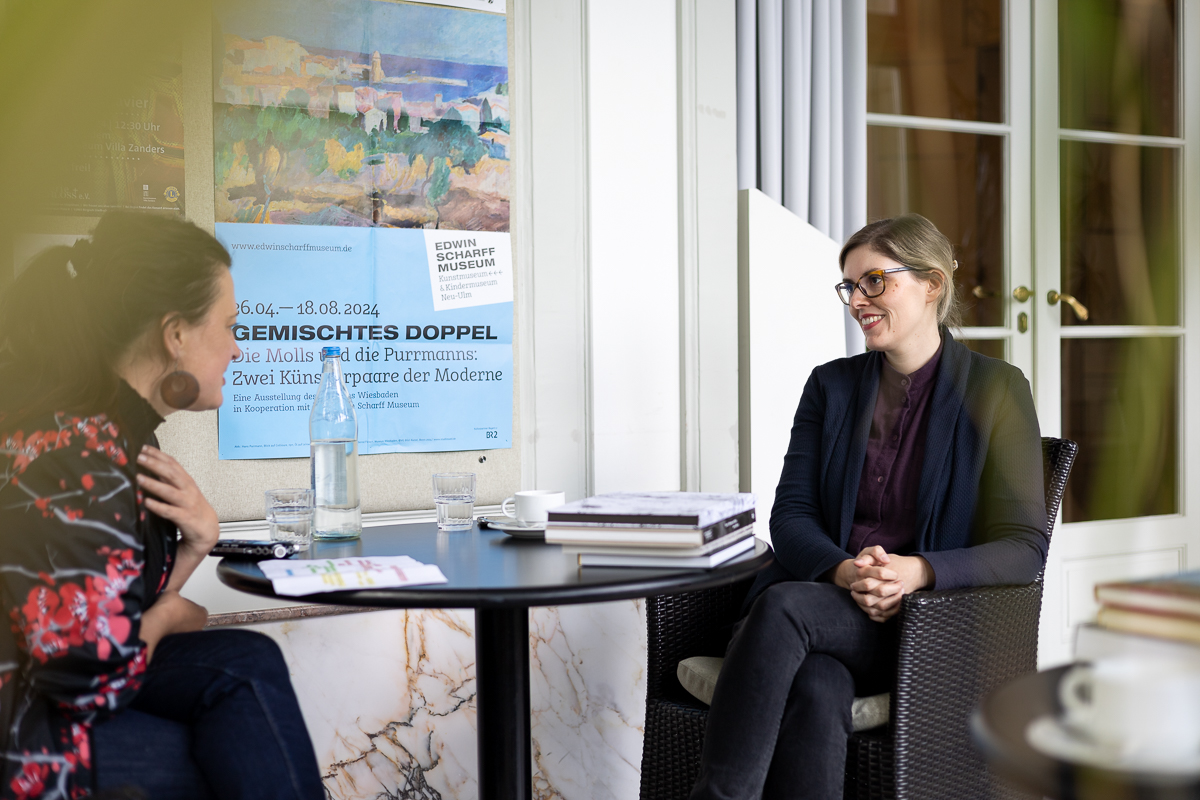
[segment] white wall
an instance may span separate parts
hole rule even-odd
[[[737,297],[737,149],[735,7],[731,0],[687,0],[679,4],[679,75],[681,264],[683,405],[683,489],[730,493],[739,489],[738,414],[738,330],[733,298]]]
[[[610,0],[587,4],[588,113],[591,312],[590,321],[594,492],[630,489],[671,490],[680,488],[680,370],[676,38],[674,0]]]
[[[724,0],[529,0],[513,5],[515,202],[520,351],[523,488],[562,488],[570,498],[623,489],[735,491],[738,485],[738,430],[736,294],[736,115],[734,14]]]
[[[513,139],[515,172],[513,213],[517,260],[517,313],[521,363],[520,412],[523,441],[522,487],[564,490],[571,501],[591,493],[589,362],[588,215],[586,12],[583,3],[558,0],[531,0],[512,4],[514,122]]]
[[[840,274],[838,266],[839,244],[756,188],[738,192],[739,246],[740,383],[742,395],[741,441],[742,489],[757,494],[758,523],[755,534],[768,539],[770,511],[790,439],[790,431],[802,392],[813,367],[846,355],[844,328],[845,308],[832,289]]]

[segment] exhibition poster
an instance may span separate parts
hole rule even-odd
[[[50,188],[41,205],[45,214],[99,216],[110,210],[163,211],[181,214],[185,211],[182,58],[173,61],[147,65],[143,72],[117,100],[111,115],[79,149],[67,153],[68,166],[57,185]]]
[[[320,374],[321,347],[342,346],[347,384],[358,409],[360,453],[421,452],[512,447],[513,280],[509,220],[509,130],[506,21],[504,15],[446,6],[371,0],[268,0],[256,4],[218,3],[214,138],[217,235],[230,250],[241,315],[235,332],[245,353],[226,374],[226,402],[219,412],[219,457],[225,459],[305,456],[308,452],[307,416]]]

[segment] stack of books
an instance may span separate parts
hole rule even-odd
[[[1076,657],[1087,659],[1109,654],[1122,648],[1122,638],[1125,645],[1145,645],[1142,639],[1149,638],[1167,642],[1187,642],[1188,646],[1200,644],[1200,571],[1184,573],[1143,580],[1105,583],[1096,586],[1095,597],[1101,605],[1094,628],[1080,629],[1076,644]],[[1128,641],[1130,635],[1140,638],[1135,641]]]
[[[680,568],[713,568],[754,548],[755,496],[750,493],[726,494],[679,492],[606,493],[561,506],[549,511],[545,537],[547,542],[562,544],[565,553],[577,556],[580,566]]]

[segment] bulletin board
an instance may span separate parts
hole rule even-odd
[[[487,398],[490,406],[499,408],[505,418],[480,427],[504,432],[504,441],[486,437],[486,430],[481,430],[477,438],[452,442],[443,448],[414,445],[391,448],[400,452],[360,455],[359,478],[363,509],[365,513],[432,509],[430,474],[445,471],[469,471],[477,474],[478,505],[496,504],[519,487],[521,455],[517,389],[518,384],[515,310],[512,288],[515,270],[510,266],[502,277],[507,282],[504,305],[480,305],[479,321],[456,321],[454,335],[465,326],[467,342],[475,332],[483,339],[474,343],[476,351],[498,342],[501,330],[508,337],[503,350],[487,355],[490,373],[502,372],[503,390]],[[236,141],[215,142],[222,136],[219,124],[214,137],[214,102],[222,84],[215,70],[221,68],[219,48],[215,42],[218,22],[212,4],[202,3],[194,7],[194,24],[188,26],[182,52],[182,71],[178,79],[182,88],[182,131],[183,135],[182,180],[172,175],[173,182],[186,186],[186,217],[222,238],[221,225],[253,226],[273,235],[293,225],[286,224],[286,215],[307,214],[317,223],[341,211],[316,209],[281,204],[274,209],[256,209],[252,191],[221,192],[216,180],[231,181],[229,169],[222,171],[217,161],[223,146],[227,151]],[[177,412],[157,431],[163,449],[178,459],[197,482],[223,521],[251,520],[263,518],[262,492],[269,488],[309,485],[309,463],[307,457],[241,458],[234,460],[220,458],[218,428],[226,424],[215,412]],[[452,158],[443,158],[446,174],[423,165],[429,178],[438,173],[431,198],[439,203],[430,202],[429,185],[419,187],[422,201],[409,208],[389,208],[384,200],[384,212],[443,215],[449,220],[457,218],[463,227],[488,228],[477,220],[470,222],[469,214],[504,214],[503,226],[492,222],[489,230],[478,231],[483,236],[497,237],[497,227],[503,228],[503,240],[488,242],[494,248],[504,249],[502,261],[511,265],[513,256],[507,207],[518,207],[515,202],[498,207],[495,198],[517,190],[517,186],[503,192],[494,191],[497,181],[508,181],[507,135],[496,125],[496,135],[487,138],[491,148],[488,176],[465,175],[461,161],[456,164]],[[49,234],[86,234],[98,222],[98,216],[82,216],[78,210],[74,214],[37,217],[30,232]],[[378,57],[365,64],[367,77],[412,80],[413,66]],[[394,134],[399,123],[406,126],[427,107],[433,112],[435,103],[422,101],[423,91],[415,87],[409,94],[413,101],[401,119],[399,114],[384,114],[383,122]],[[474,201],[465,183],[478,184],[485,179],[491,181],[491,207]],[[435,242],[448,238],[453,242],[455,230],[448,224],[447,237],[427,237],[420,226],[405,231],[424,247],[427,239]],[[367,192],[366,203],[356,206],[367,215],[380,212],[379,192]],[[279,215],[278,224],[255,224],[254,214],[266,211]],[[377,345],[382,359],[386,341],[368,341],[352,343],[365,349]],[[324,154],[323,158],[355,158],[353,147],[344,154],[331,147],[332,155]],[[437,4],[395,4],[385,0],[370,0],[380,6],[397,5],[436,8]],[[489,107],[504,103],[498,97],[486,96],[492,120],[500,116]],[[357,105],[366,92],[352,93],[341,101]],[[233,387],[225,386],[225,406],[232,408]],[[352,179],[356,174],[343,163],[342,175]],[[318,233],[337,235],[336,226],[327,226]],[[441,363],[448,379],[455,366]],[[480,93],[495,95],[495,87],[489,84]],[[239,254],[234,252],[234,276],[239,268]],[[377,120],[365,120],[366,114],[360,111],[356,124]],[[511,48],[511,19],[507,19],[509,48]],[[364,229],[360,227],[348,235],[362,237]],[[230,207],[226,200],[232,195],[238,207]],[[471,113],[466,103],[457,116]],[[411,452],[415,450],[441,449],[445,452]],[[469,123],[480,127],[481,119],[467,119]],[[471,316],[470,308],[453,313]],[[323,53],[335,63],[340,56]],[[271,34],[267,30],[259,33],[260,40]],[[183,197],[183,186],[179,186],[179,198]],[[371,373],[383,373],[382,369],[372,369]],[[388,229],[366,227],[367,231]],[[339,342],[316,342],[316,344],[335,344]],[[481,371],[472,367],[467,374]],[[369,324],[363,334],[370,336]],[[449,103],[440,95],[438,102]],[[394,86],[420,86],[398,83]],[[315,102],[322,102],[314,92]],[[445,116],[446,107],[438,109]],[[329,4],[337,0],[320,0]],[[329,192],[337,187],[324,187]]]

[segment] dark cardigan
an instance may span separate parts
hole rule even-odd
[[[1029,384],[1018,368],[971,351],[943,329],[944,349],[932,396],[925,458],[919,483],[914,553],[925,557],[935,571],[937,589],[996,584],[1023,584],[1034,580],[1045,562],[1048,547],[1040,433]],[[879,382],[882,353],[869,353],[836,360],[813,369],[800,400],[769,524],[777,561],[756,580],[746,604],[770,584],[786,580],[815,581],[850,555],[846,552]]]

